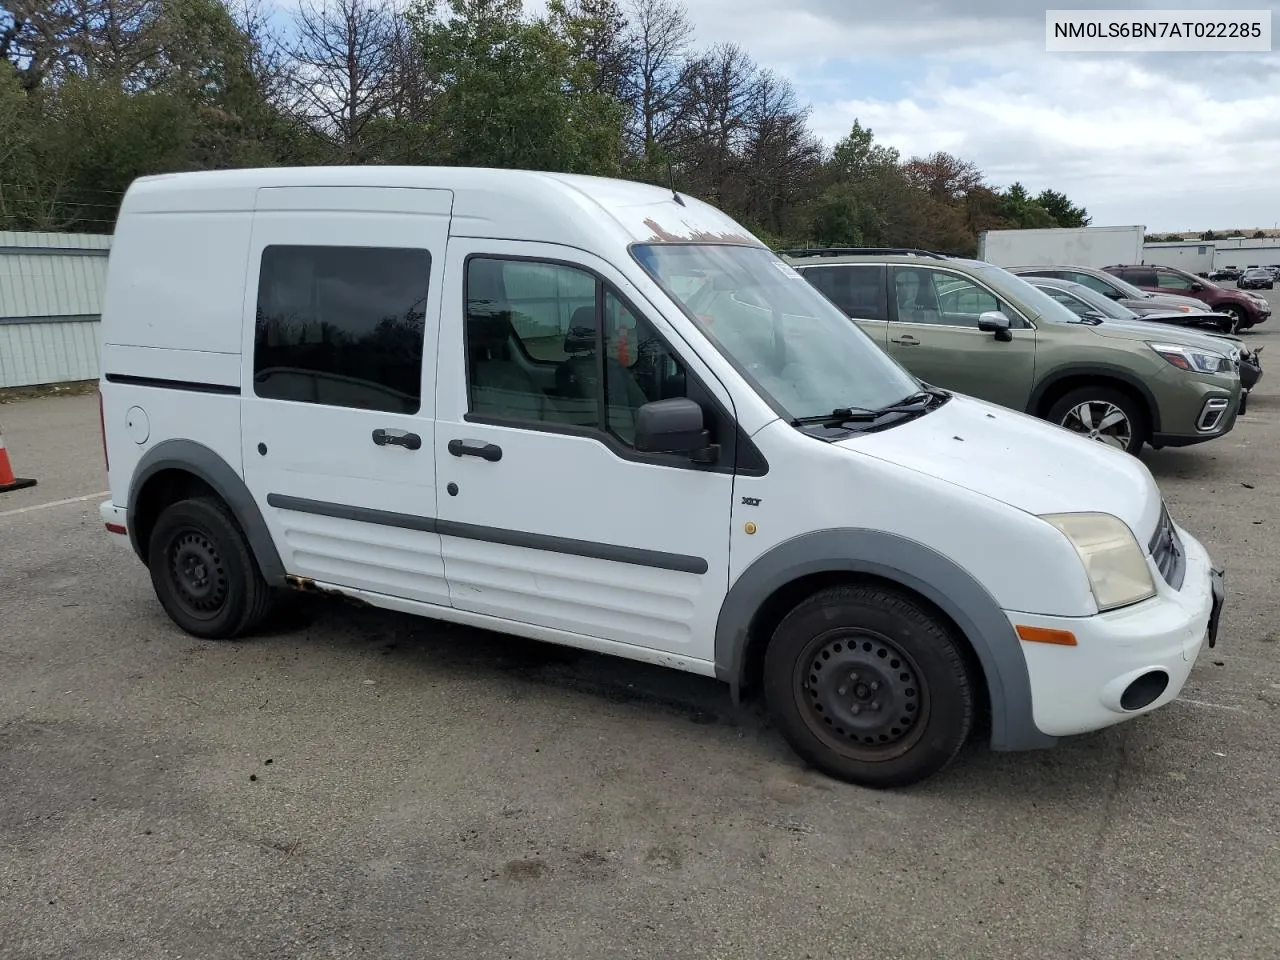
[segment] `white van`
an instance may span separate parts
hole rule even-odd
[[[1199,543],[1170,519],[1154,480],[1140,461],[1022,414],[927,386],[911,376],[761,242],[717,209],[658,187],[582,176],[461,168],[327,167],[180,174],[141,178],[127,191],[116,227],[102,318],[102,416],[111,494],[101,517],[149,568],[160,603],[182,630],[207,639],[251,633],[278,588],[323,589],[383,607],[669,666],[763,692],[782,733],[805,760],[836,777],[876,787],[909,784],[942,769],[986,714],[993,748],[1020,751],[1118,722],[1171,701],[1217,629],[1222,576]]]

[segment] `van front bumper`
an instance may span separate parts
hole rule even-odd
[[[1033,722],[1044,735],[1065,736],[1098,730],[1156,709],[1178,697],[1206,641],[1213,645],[1223,599],[1221,571],[1214,568],[1204,547],[1184,530],[1178,529],[1187,559],[1182,590],[1170,589],[1152,565],[1158,596],[1132,606],[1085,618],[1047,617],[1008,612],[1012,626],[1040,627],[1072,634],[1077,642],[1074,646],[1036,642],[1021,642],[1030,677]]]

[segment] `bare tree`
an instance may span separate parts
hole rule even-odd
[[[387,112],[396,99],[398,13],[389,3],[377,0],[303,0],[294,18],[299,39],[289,50],[294,69],[291,76],[292,108],[298,116],[317,130],[335,138],[349,162],[361,156],[363,132],[371,120]]]
[[[126,90],[144,87],[146,71],[157,52],[152,31],[163,10],[158,0],[16,0],[0,9],[0,54],[17,68],[23,87],[30,92],[49,80],[68,75],[116,79]]]
[[[586,92],[606,94],[626,103],[632,101],[632,80],[636,63],[636,42],[631,32],[626,13],[618,0],[565,0],[561,19],[580,59],[591,66],[591,82]],[[553,4],[553,13],[557,12],[557,4]]]
[[[745,133],[742,156],[742,194],[736,198],[738,208],[756,223],[765,225],[776,234],[786,232],[803,198],[811,194],[823,159],[823,145],[808,127],[808,109],[801,107],[790,82],[767,70],[756,73],[744,117]]]
[[[271,26],[262,0],[226,0],[228,12],[248,43],[248,69],[263,96],[269,103],[280,105],[286,101],[290,85],[292,66],[290,53],[279,34]]]
[[[388,113],[397,120],[414,123],[422,123],[426,121],[436,90],[428,77],[422,55],[411,25],[404,18],[396,17],[393,21],[390,39],[391,55],[391,69],[389,75],[390,101]]]
[[[752,105],[758,69],[744,49],[734,44],[717,44],[689,66],[682,87],[682,97],[676,143],[687,170],[713,203],[725,203],[727,185],[741,173],[741,162],[748,140],[748,118]]]
[[[635,107],[630,135],[638,152],[645,158],[652,157],[657,147],[669,145],[669,138],[679,122],[689,64],[688,55],[693,29],[685,10],[678,0],[631,0],[629,11],[630,35],[627,39],[633,58],[633,75],[630,99]]]

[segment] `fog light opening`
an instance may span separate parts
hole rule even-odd
[[[1220,397],[1207,401],[1197,422],[1197,431],[1202,432],[1212,432],[1219,428],[1229,406],[1229,401]]]
[[[1165,692],[1169,684],[1169,675],[1163,670],[1153,670],[1135,679],[1125,690],[1120,699],[1120,706],[1127,711],[1138,710],[1150,705]]]

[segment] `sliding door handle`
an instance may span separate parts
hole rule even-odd
[[[908,334],[895,338],[890,338],[890,342],[902,345],[919,345],[920,341],[913,336]]]
[[[398,445],[411,450],[417,450],[421,448],[422,442],[419,435],[401,430],[379,428],[372,431],[372,438],[374,443],[379,446]]]
[[[480,458],[490,462],[496,462],[502,459],[503,451],[498,445],[481,441],[471,440],[454,439],[449,441],[448,448],[449,453],[456,457],[470,456]]]

